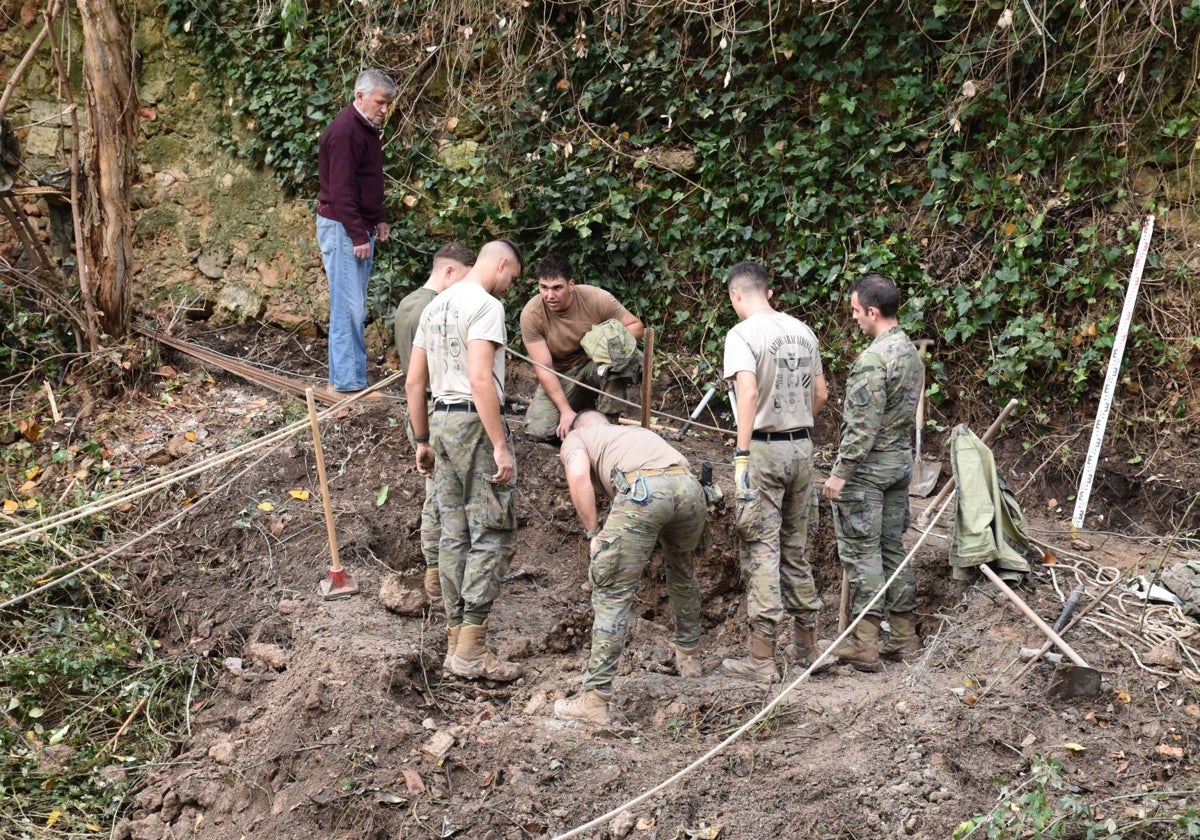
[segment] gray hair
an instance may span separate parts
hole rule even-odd
[[[365,69],[357,77],[353,93],[368,96],[377,89],[390,99],[394,99],[397,92],[397,87],[393,80],[383,71],[376,69]]]

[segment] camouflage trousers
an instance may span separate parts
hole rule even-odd
[[[594,409],[609,415],[620,413],[629,407],[613,397],[625,398],[627,380],[620,377],[600,377],[597,372],[598,364],[590,361],[566,371],[562,374],[601,390],[600,394],[569,381],[559,379],[568,403],[577,413],[586,409]],[[540,385],[536,390],[526,414],[526,432],[529,437],[540,440],[549,440],[557,437],[556,430],[561,416],[558,408]]]
[[[907,555],[901,538],[909,523],[908,490],[911,478],[912,455],[903,453],[885,453],[861,464],[840,492],[841,500],[832,502],[839,557],[848,577],[851,591],[850,609],[853,614],[861,613]],[[870,610],[871,615],[911,612],[916,609],[916,576],[910,562],[888,589],[885,597]]]
[[[753,441],[750,446],[749,483],[753,496],[749,501],[739,501],[736,522],[739,539],[739,554],[746,591],[748,621],[752,633],[774,641],[778,625],[790,614],[806,626],[814,626],[822,602],[816,590],[811,566],[806,556],[809,522],[812,505],[812,443],[807,438],[793,441]]]
[[[609,686],[614,681],[630,627],[635,618],[632,609],[637,588],[656,543],[661,543],[669,601],[674,618],[673,642],[685,648],[693,648],[700,640],[700,592],[694,561],[706,524],[706,505],[698,480],[690,474],[666,474],[643,478],[648,495],[644,502],[633,501],[629,493],[618,494],[596,540],[598,548],[589,565],[594,616],[591,653],[583,685],[587,689]]]
[[[422,506],[420,534],[422,553],[427,567],[434,568],[438,567],[441,524],[434,486],[433,477],[427,477],[425,483],[425,498]],[[415,435],[410,421],[406,423],[407,436],[410,444],[415,451]],[[431,400],[427,406],[428,417],[432,418],[434,407]]]
[[[431,499],[435,497],[441,521],[438,567],[448,625],[455,626],[467,619],[480,624],[487,616],[500,588],[500,582],[515,548],[516,526],[515,492],[516,477],[507,485],[494,484],[490,478],[496,471],[492,445],[477,414],[470,412],[434,411],[430,416],[430,433],[435,462]]]

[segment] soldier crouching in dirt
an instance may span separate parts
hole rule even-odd
[[[644,569],[656,543],[661,541],[670,603],[675,623],[673,641],[677,671],[684,677],[700,677],[702,672],[698,653],[700,634],[700,594],[694,559],[702,545],[707,527],[705,496],[685,457],[647,428],[612,426],[604,414],[591,410],[578,413],[559,453],[565,468],[571,498],[589,540],[594,621],[591,653],[583,684],[585,691],[571,700],[555,701],[554,716],[594,724],[608,724],[612,687],[631,622],[634,597]],[[614,500],[603,526],[599,524],[595,487],[599,486]]]
[[[862,330],[873,341],[857,359],[848,377],[838,456],[821,493],[834,503],[834,521],[839,556],[851,584],[851,613],[861,613],[906,556],[901,537],[909,522],[908,492],[912,473],[915,412],[920,390],[924,385],[924,369],[919,352],[898,324],[899,292],[890,278],[873,273],[856,282],[851,289],[851,313]],[[833,653],[860,671],[874,672],[881,669],[878,632],[885,607],[889,615],[893,635],[883,655],[905,657],[920,653],[921,643],[916,630],[916,576],[910,564],[902,571],[885,596],[857,625],[854,632]]]
[[[520,273],[523,264],[516,246],[504,239],[486,243],[470,271],[454,285],[438,295],[422,312],[414,339],[406,386],[419,473],[427,476],[432,469],[442,527],[438,565],[447,624],[447,653],[443,668],[460,677],[510,681],[522,676],[521,666],[500,660],[486,645],[487,620],[507,564],[515,548],[516,525],[515,498],[516,469],[510,433],[503,419],[506,331],[501,297]],[[435,398],[432,415],[427,411],[426,387]]]

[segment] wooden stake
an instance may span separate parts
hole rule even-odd
[[[642,383],[642,415],[641,426],[649,429],[651,425],[651,390],[653,371],[653,355],[654,333],[653,328],[646,328],[644,334],[643,378]]]

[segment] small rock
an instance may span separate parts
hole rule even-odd
[[[546,692],[540,691],[534,694],[527,702],[524,709],[524,714],[531,716],[541,713],[546,707],[548,703],[548,698]]]
[[[632,813],[628,810],[624,810],[614,817],[609,824],[609,832],[613,840],[621,840],[629,834],[634,828],[636,821]]]
[[[278,645],[262,643],[252,643],[248,649],[248,658],[252,661],[277,671],[281,671],[286,668],[287,660],[287,653]]]
[[[216,280],[224,278],[224,267],[218,259],[213,255],[202,251],[196,261],[196,265],[201,274],[210,279]]]
[[[208,751],[207,756],[219,764],[226,765],[231,764],[236,754],[236,745],[228,739],[216,742]],[[164,797],[164,806],[166,801]]]
[[[236,674],[240,674],[243,668],[243,660],[239,657],[226,657],[223,662],[224,667],[232,673]]]
[[[1179,671],[1183,666],[1183,662],[1177,650],[1173,639],[1153,647],[1141,658],[1145,664],[1159,666]]]
[[[504,641],[498,646],[497,653],[501,658],[510,661],[516,661],[529,658],[532,654],[533,650],[533,645],[532,640],[526,637],[519,637]]]
[[[422,752],[428,758],[434,761],[439,761],[446,756],[453,747],[455,743],[455,739],[453,735],[448,732],[443,730],[435,733],[432,738],[422,746]]]
[[[389,611],[402,615],[416,616],[422,615],[429,605],[429,600],[423,586],[408,586],[399,575],[391,575],[380,584],[379,597],[380,603]]]

